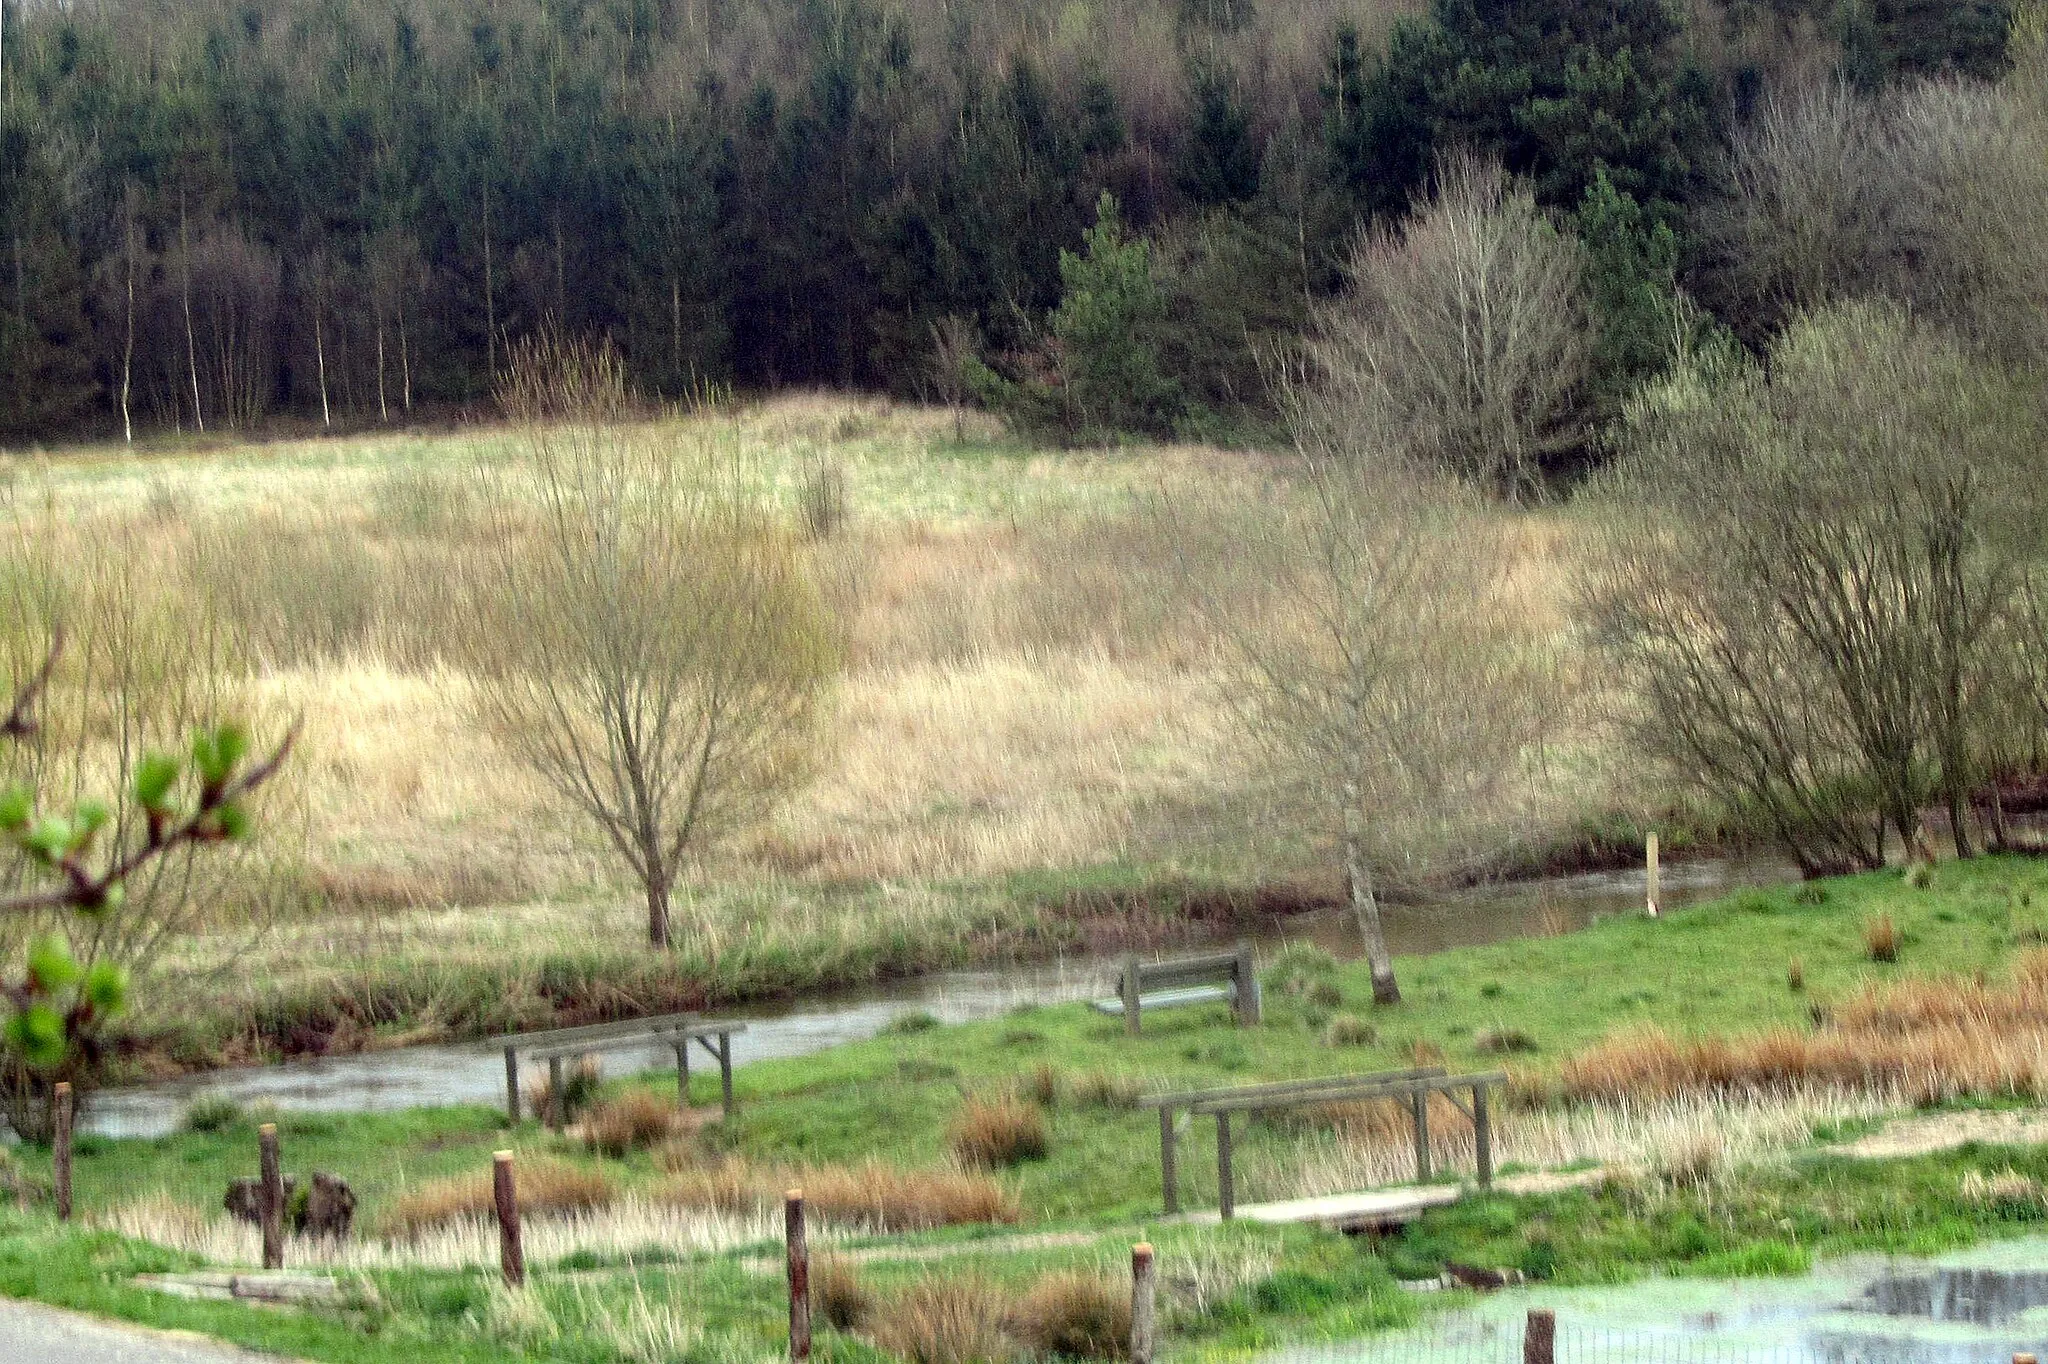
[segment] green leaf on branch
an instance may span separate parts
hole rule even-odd
[[[232,801],[222,805],[215,813],[215,825],[221,838],[232,841],[240,841],[248,836],[251,826],[251,821],[245,809]]]
[[[125,968],[110,962],[97,962],[87,974],[83,990],[84,997],[101,1016],[117,1015],[125,1010],[128,998],[129,974]]]
[[[193,758],[205,787],[216,790],[227,782],[248,751],[248,734],[241,726],[230,723],[194,737]]]
[[[49,1067],[62,1061],[67,1051],[64,1023],[55,1011],[38,1003],[16,1013],[6,1021],[5,1036],[8,1044],[32,1066]]]
[[[48,816],[35,823],[23,840],[24,846],[31,855],[46,863],[56,863],[72,850],[74,837],[73,827],[69,821],[57,816]]]
[[[177,756],[166,753],[156,753],[145,757],[137,767],[133,781],[135,799],[142,808],[148,811],[161,813],[168,809],[172,792],[183,769],[183,763]],[[4,814],[4,806],[0,806],[0,814]]]
[[[80,969],[64,939],[55,934],[43,934],[31,944],[28,954],[28,973],[31,984],[42,992],[53,994],[66,989],[79,978]]]
[[[113,815],[111,809],[104,801],[96,799],[81,800],[74,808],[72,819],[75,830],[75,847],[82,847],[101,829],[105,827]]]
[[[25,784],[15,783],[0,793],[0,829],[18,833],[27,827],[33,815],[35,798],[33,790]]]

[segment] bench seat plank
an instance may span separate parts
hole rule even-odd
[[[1235,990],[1227,985],[1217,986],[1191,987],[1143,994],[1140,998],[1140,1009],[1146,1009],[1215,1002],[1232,1002],[1235,997]],[[1124,1002],[1119,997],[1092,1001],[1092,1007],[1104,1014],[1120,1016],[1124,1013]]]

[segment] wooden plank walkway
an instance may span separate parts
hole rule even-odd
[[[1239,1205],[1233,1210],[1236,1219],[1273,1224],[1290,1223],[1314,1223],[1339,1230],[1356,1230],[1396,1226],[1416,1219],[1426,1210],[1455,1203],[1465,1191],[1462,1185],[1430,1185],[1370,1192],[1342,1194],[1261,1204]],[[1201,1226],[1221,1222],[1221,1212],[1210,1210],[1186,1215],[1168,1220]]]

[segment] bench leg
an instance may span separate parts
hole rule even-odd
[[[1478,1183],[1482,1189],[1490,1189],[1493,1176],[1490,1117],[1487,1100],[1487,1086],[1476,1084],[1473,1088],[1473,1108],[1475,1131],[1475,1145]]]
[[[723,1111],[725,1118],[729,1120],[734,1116],[735,1108],[731,1055],[731,1034],[721,1034],[719,1051],[720,1057]]]
[[[1179,1212],[1178,1196],[1176,1135],[1173,1110],[1166,1105],[1159,1108],[1160,1126],[1161,1160],[1164,1211],[1168,1216]]]
[[[563,1068],[561,1056],[549,1057],[550,1090],[548,1112],[549,1127],[558,1134],[564,1130],[566,1108],[563,1091]]]
[[[1125,1028],[1128,1036],[1137,1036],[1141,1033],[1139,959],[1134,953],[1125,958],[1120,985],[1120,991],[1124,1008]]]
[[[678,1110],[688,1110],[690,1100],[690,1074],[687,1038],[674,1044],[673,1049],[677,1065],[678,1089]]]
[[[1418,1090],[1411,1095],[1417,1164],[1417,1182],[1427,1181],[1431,1175],[1427,1092]]]
[[[1239,1024],[1243,1026],[1258,1026],[1261,1021],[1261,1004],[1252,945],[1249,941],[1241,941],[1237,948],[1237,960],[1234,968],[1236,991],[1235,1005]]]
[[[1221,1219],[1228,1221],[1234,1217],[1234,1176],[1232,1158],[1232,1140],[1230,1114],[1226,1111],[1218,1113],[1217,1149],[1219,1188],[1219,1206]]]
[[[520,1105],[520,1093],[517,1050],[516,1046],[506,1046],[504,1050],[504,1057],[506,1088],[506,1107],[508,1122],[516,1127],[521,1118]]]

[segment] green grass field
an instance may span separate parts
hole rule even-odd
[[[2048,1214],[2048,1149],[1974,1146],[1889,1160],[1846,1159],[1815,1144],[1876,1126],[1880,1108],[1789,1108],[1752,1145],[1718,1145],[1712,1170],[1695,1169],[1682,1151],[1594,1187],[1470,1198],[1377,1245],[1309,1230],[1161,1224],[1154,1116],[1122,1106],[1128,1091],[1391,1068],[1437,1050],[1455,1071],[1502,1063],[1483,1048],[1517,1035],[1511,1066],[1534,1075],[1617,1030],[1648,1022],[1680,1034],[1745,1034],[1777,1023],[1807,1028],[1812,1004],[1850,995],[1868,982],[1939,972],[2002,974],[2011,958],[2043,940],[2048,864],[1998,857],[1942,867],[1924,889],[1888,873],[1734,897],[1660,920],[1614,919],[1577,932],[1401,961],[1405,1004],[1373,1012],[1363,971],[1287,953],[1269,973],[1267,1025],[1238,1030],[1218,1008],[1158,1013],[1138,1041],[1083,1006],[1037,1008],[958,1028],[906,1025],[885,1038],[739,1072],[740,1118],[703,1129],[689,1159],[707,1166],[736,1157],[769,1172],[880,1160],[912,1170],[945,1162],[948,1126],[967,1097],[1021,1091],[1050,1099],[1048,1153],[1002,1175],[1024,1209],[1020,1227],[951,1230],[846,1243],[924,1258],[864,1260],[859,1273],[883,1297],[930,1275],[975,1276],[1015,1293],[1049,1270],[1079,1268],[1115,1278],[1134,1239],[1155,1239],[1165,1265],[1195,1266],[1199,1290],[1170,1313],[1177,1354],[1232,1358],[1292,1338],[1326,1338],[1406,1321],[1419,1309],[1394,1280],[1433,1274],[1446,1259],[1516,1268],[1559,1282],[1608,1281],[1656,1271],[1722,1275],[1797,1272],[1816,1256],[1861,1247],[1920,1252],[2037,1228]],[[772,1220],[738,1218],[701,1251],[634,1242],[631,1227],[535,1262],[536,1292],[519,1299],[491,1291],[489,1268],[405,1267],[401,1255],[364,1270],[364,1305],[352,1314],[300,1316],[164,1301],[125,1286],[133,1271],[190,1263],[189,1253],[54,1227],[38,1213],[0,1219],[0,1289],[334,1360],[765,1358],[779,1351],[781,1300]],[[664,1178],[647,1152],[608,1161],[526,1123],[511,1131],[488,1109],[451,1109],[356,1117],[284,1116],[287,1169],[334,1169],[355,1181],[371,1228],[402,1190],[448,1174],[482,1172],[496,1147],[603,1169],[621,1191],[649,1188]],[[211,1204],[229,1175],[254,1173],[254,1114],[218,1130],[149,1141],[86,1141],[77,1158],[79,1206],[91,1217],[161,1189],[173,1200]],[[1291,1195],[1316,1178],[1367,1167],[1335,1159],[1344,1138],[1317,1122],[1254,1121],[1239,1156],[1248,1198]],[[1541,1160],[1515,1157],[1567,1114],[1540,1108],[1503,1117],[1504,1170],[1619,1160],[1600,1143],[1641,1137],[1588,1126],[1577,1158],[1554,1132]],[[1197,1127],[1183,1155],[1191,1206],[1213,1202],[1206,1135]],[[1877,913],[1890,914],[1903,940],[1896,965],[1867,960],[1863,925]],[[1667,1138],[1681,1147],[1703,1120],[1731,1131],[1756,1116],[1714,1109],[1681,1117]],[[1355,1016],[1376,1035],[1369,1044],[1327,1045],[1333,1017]],[[872,1346],[833,1332],[822,1347],[829,1359],[868,1357]],[[631,1320],[670,1346],[627,1343],[616,1323]],[[1970,1173],[2003,1180],[1995,1196],[1971,1192]],[[610,1086],[670,1092],[653,1077]],[[1791,959],[1803,963],[1803,991],[1786,982]]]

